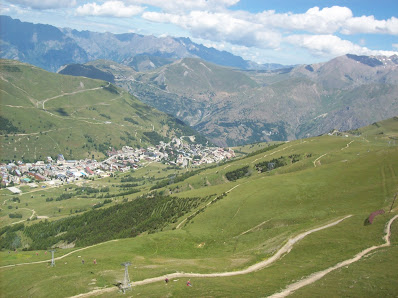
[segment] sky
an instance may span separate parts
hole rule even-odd
[[[38,0],[0,0],[0,13],[27,22],[39,23],[62,27],[100,32],[124,33],[131,32],[145,35],[187,37],[198,43],[221,50],[225,50],[258,63],[305,64],[321,62],[349,53],[359,55],[398,55],[398,0],[213,0]]]

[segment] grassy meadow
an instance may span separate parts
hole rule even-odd
[[[86,248],[57,249],[56,257],[67,256],[56,260],[56,266],[50,268],[46,251],[0,251],[0,293],[5,297],[41,297],[48,296],[67,297],[102,288],[115,289],[98,295],[104,297],[122,297],[115,284],[123,280],[124,268],[120,264],[127,261],[133,263],[129,268],[131,283],[177,272],[198,273],[235,272],[269,258],[293,237],[301,233],[351,215],[338,224],[310,234],[295,244],[290,252],[264,269],[246,274],[227,277],[191,277],[171,278],[168,284],[163,281],[134,286],[127,296],[158,297],[264,297],[279,292],[291,284],[316,272],[324,270],[352,257],[366,248],[384,243],[385,225],[398,212],[398,202],[390,209],[398,189],[398,144],[394,143],[398,136],[398,119],[394,118],[354,131],[332,136],[328,135],[288,142],[272,150],[263,152],[205,169],[182,181],[155,191],[183,198],[212,196],[210,200],[157,233],[143,233],[136,237],[105,242]],[[293,293],[298,297],[319,296],[349,296],[356,297],[379,296],[396,296],[398,291],[395,281],[397,264],[398,223],[394,222],[392,229],[391,246],[376,250],[351,265],[333,271],[320,280]],[[22,205],[26,203],[40,215],[47,215],[53,220],[69,215],[69,209],[89,207],[93,201],[76,197],[69,200],[46,203],[45,198],[66,190],[58,189],[39,189],[32,199],[28,193],[21,196],[21,204],[8,201],[2,207],[2,227],[12,222],[6,219],[9,206]],[[144,177],[139,187],[142,192],[127,196],[128,201],[149,190],[151,186],[172,174],[174,170],[151,164],[137,172],[87,182],[96,187],[108,186],[110,193],[119,191],[117,186],[125,175]],[[268,171],[258,172],[255,165],[283,157],[290,161],[289,156],[298,156],[298,160]],[[226,180],[226,174],[249,165],[248,174],[233,181]],[[376,217],[372,225],[364,225],[370,213],[383,208],[387,212]],[[58,204],[63,204],[65,209],[57,215]],[[111,204],[122,204],[122,198],[116,198]],[[10,196],[1,190],[1,201]],[[192,287],[186,287],[187,279],[191,279]],[[264,146],[251,147],[260,151]],[[23,281],[24,287],[18,286]]]
[[[39,160],[44,160],[48,156],[55,157],[59,154],[63,154],[67,159],[81,159],[86,158],[103,159],[110,146],[119,149],[125,145],[137,147],[148,147],[152,142],[144,133],[155,131],[167,138],[185,135],[197,135],[192,129],[185,125],[178,123],[175,119],[144,104],[125,91],[116,87],[105,81],[89,79],[84,77],[76,77],[51,73],[30,65],[13,60],[0,60],[0,74],[2,78],[0,82],[1,109],[0,116],[2,123],[0,130],[0,139],[1,161],[20,160],[33,162]]]

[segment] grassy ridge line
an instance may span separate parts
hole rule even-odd
[[[191,277],[207,278],[212,277],[227,277],[231,276],[248,274],[262,269],[268,266],[273,263],[279,259],[284,255],[290,252],[294,245],[296,243],[312,233],[334,226],[353,215],[347,215],[347,216],[320,227],[318,227],[302,233],[294,237],[289,239],[286,244],[275,253],[271,258],[248,267],[248,268],[242,270],[219,273],[211,273],[207,274],[193,273],[187,273],[179,272],[156,277],[150,278],[143,280],[134,282],[131,286],[138,286],[161,281],[164,281],[165,278],[174,279],[172,278]],[[74,298],[89,297],[89,296],[106,293],[116,290],[118,288],[107,288],[105,289],[99,289],[86,293],[77,295],[71,297]]]
[[[42,105],[43,110],[47,110],[45,108],[45,103],[48,101],[58,98],[71,95],[75,95],[77,94],[86,92],[91,91],[102,89],[106,88],[103,86],[99,86],[101,87],[97,87],[89,89],[78,90],[73,92],[67,93],[65,93],[48,98],[45,99],[37,103]],[[111,83],[108,83],[108,87],[110,84]]]
[[[112,242],[119,241],[119,239],[114,239],[109,241],[103,242],[89,246],[77,249],[59,257],[54,258],[55,261],[60,260],[73,254],[87,249]],[[35,262],[31,262],[12,264],[8,265],[0,266],[0,269],[18,266],[27,265],[44,263],[48,263],[51,262],[51,259],[47,259],[49,260],[44,260]]]
[[[390,246],[391,244],[390,240],[391,232],[391,225],[398,217],[396,214],[393,218],[388,221],[387,225],[385,230],[386,234],[384,237],[385,243],[377,246],[373,246],[366,249],[362,251],[356,255],[352,258],[339,263],[332,267],[326,269],[322,271],[314,273],[306,278],[296,283],[287,286],[286,289],[281,292],[277,293],[268,297],[272,298],[276,298],[285,297],[297,290],[312,283],[313,283],[322,278],[327,274],[333,271],[342,267],[347,266],[353,263],[359,261],[363,257],[369,253],[377,249]]]
[[[60,152],[68,159],[79,159],[88,158],[100,160],[106,156],[105,148],[113,147],[119,149],[125,145],[136,147],[144,147],[159,143],[149,133],[155,131],[168,140],[175,136],[190,135],[195,135],[199,141],[205,141],[193,129],[164,113],[158,111],[139,101],[135,97],[107,82],[80,77],[75,77],[58,74],[50,73],[43,70],[20,62],[1,59],[0,64],[0,88],[2,92],[0,120],[3,125],[0,129],[0,149],[3,153],[1,157],[2,161],[21,160],[28,162],[43,160],[47,156],[56,157]]]

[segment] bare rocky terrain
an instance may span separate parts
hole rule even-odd
[[[115,75],[115,82],[146,103],[160,110],[173,115],[182,120],[209,138],[214,143],[223,146],[231,146],[262,141],[289,140],[326,133],[332,130],[351,130],[398,114],[398,56],[376,57],[345,55],[327,62],[271,71],[244,71],[220,66],[197,59],[186,58],[153,70],[145,72],[126,71],[126,66],[107,61],[94,61],[89,64]]]

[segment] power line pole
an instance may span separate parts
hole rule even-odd
[[[124,294],[126,290],[131,289],[131,285],[129,277],[128,268],[131,264],[130,262],[125,262],[121,264],[121,265],[125,267],[124,281],[123,282],[121,288],[123,292]]]
[[[51,265],[51,267],[54,267],[55,266],[55,262],[54,255],[55,250],[50,250],[52,254]]]

